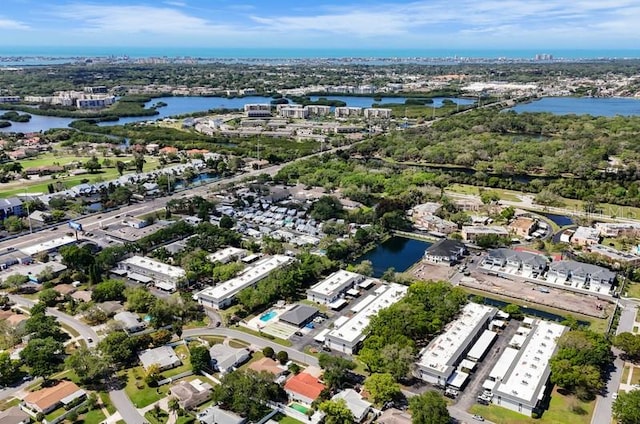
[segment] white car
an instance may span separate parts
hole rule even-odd
[[[617,399],[618,395],[618,393],[616,392],[612,394],[612,399],[615,400]]]

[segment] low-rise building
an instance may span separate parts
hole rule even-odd
[[[424,256],[425,260],[432,263],[437,264],[453,265],[463,258],[467,251],[466,246],[461,241],[447,239],[443,239],[435,243],[426,249]]]
[[[200,423],[207,424],[245,424],[247,421],[247,419],[236,414],[230,411],[225,410],[216,405],[208,408],[198,414],[197,417]]]
[[[373,119],[375,118],[380,119],[390,119],[392,114],[392,109],[386,108],[365,108],[363,111],[364,119]]]
[[[119,323],[122,326],[123,330],[129,334],[135,333],[144,330],[146,327],[146,323],[140,319],[138,315],[128,311],[124,311],[118,313],[114,315],[113,319]]]
[[[234,348],[230,346],[222,344],[214,344],[209,350],[210,355],[213,368],[222,373],[226,373],[232,371],[236,367],[245,362],[250,358],[250,353],[248,349],[244,348]]]
[[[248,255],[248,251],[244,249],[233,247],[228,247],[217,251],[207,256],[208,259],[212,262],[218,262],[224,264],[231,262],[237,261]]]
[[[346,319],[342,325],[337,326],[326,335],[325,340],[325,345],[332,349],[349,354],[354,354],[367,336],[365,332],[371,318],[377,314],[381,309],[389,307],[403,298],[407,291],[407,287],[396,283],[389,284],[380,286],[376,291],[375,295],[370,295],[357,304],[358,310],[356,314]]]
[[[321,392],[327,387],[319,381],[318,377],[303,371],[293,376],[287,380],[284,386],[284,390],[292,401],[297,401],[309,405],[320,396]]]
[[[203,382],[199,379],[196,379],[191,381],[181,381],[170,388],[171,395],[177,399],[180,406],[184,409],[192,409],[200,405],[210,399],[212,392],[212,387],[209,383]]]
[[[334,112],[335,118],[342,118],[357,117],[362,115],[362,108],[358,107],[335,107]]]
[[[596,244],[588,247],[588,252],[599,255],[605,258],[615,264],[619,266],[629,264],[638,266],[640,263],[640,256],[629,252],[623,252],[611,247],[600,244]]]
[[[282,255],[275,255],[273,256],[264,258],[257,262],[252,266],[246,269],[239,275],[232,279],[212,287],[209,287],[195,294],[193,298],[201,304],[216,309],[223,309],[230,306],[238,292],[245,288],[250,287],[268,276],[271,272],[290,264],[294,261],[294,258]]]
[[[300,304],[296,304],[291,308],[281,315],[279,317],[279,321],[298,327],[302,327],[312,321],[319,311],[317,308],[311,306]]]
[[[154,364],[158,365],[160,371],[171,369],[180,366],[182,363],[180,359],[176,354],[173,348],[169,346],[161,346],[153,349],[149,349],[138,354],[139,359],[144,369],[148,370]]]
[[[253,370],[259,373],[264,371],[273,374],[275,379],[276,378],[282,375],[287,371],[286,367],[279,365],[276,361],[268,357],[264,357],[248,365],[248,368]]]
[[[538,225],[538,221],[533,218],[525,216],[517,216],[508,226],[509,230],[517,237],[525,238],[531,236],[536,229]]]
[[[576,229],[571,239],[571,243],[581,247],[594,245],[599,243],[600,237],[600,232],[597,228],[580,226],[576,228]]]
[[[435,215],[423,215],[421,216],[417,216],[413,218],[414,225],[417,229],[426,231],[435,232],[447,235],[452,233],[458,230],[457,224],[439,217]]]
[[[44,388],[34,392],[29,393],[24,399],[24,406],[35,413],[40,413],[47,414],[61,406],[70,404],[78,399],[86,396],[86,392],[71,381],[64,380],[53,386]]]
[[[351,412],[356,423],[362,422],[372,410],[372,404],[363,399],[359,393],[352,389],[345,389],[334,395],[331,399],[333,402],[341,399],[344,400],[347,407]]]
[[[151,258],[139,256],[135,255],[122,261],[118,264],[118,268],[122,270],[126,270],[128,278],[144,283],[152,283],[157,287],[163,290],[170,291],[175,291],[179,283],[186,278],[186,272],[181,267],[172,266]]]
[[[365,280],[365,276],[352,272],[344,270],[338,270],[327,277],[307,290],[307,298],[308,300],[322,304],[330,304],[342,297],[343,294],[348,290],[352,288],[357,284]]]
[[[23,204],[21,200],[16,197],[8,197],[0,199],[0,219],[4,219],[9,216],[23,216]]]
[[[294,119],[305,119],[308,117],[309,113],[308,109],[301,107],[294,107],[288,106],[290,107],[284,107],[279,109],[279,116],[283,118]]]
[[[244,104],[244,111],[248,117],[267,117],[271,116],[271,106],[268,104]]]
[[[610,293],[616,277],[616,273],[602,267],[570,260],[563,260],[565,261],[551,262],[547,276],[547,281],[606,294]]]
[[[534,320],[530,328],[522,332],[522,341],[518,348],[509,347],[505,350],[490,375],[497,377],[491,390],[493,395],[492,403],[528,416],[540,410],[545,400],[550,372],[549,361],[556,351],[558,339],[568,328],[556,323],[539,320]],[[503,357],[508,360],[502,361]]]
[[[496,308],[474,303],[466,304],[460,314],[455,320],[448,324],[444,332],[431,341],[421,352],[417,365],[417,376],[428,383],[444,387],[450,382],[456,368],[463,359],[497,313]],[[462,381],[459,385],[464,385]]]
[[[473,242],[479,237],[489,235],[494,235],[504,237],[509,237],[509,232],[505,228],[497,226],[485,226],[480,225],[476,226],[462,226],[461,234],[464,240],[467,241]]]
[[[595,224],[595,228],[599,231],[600,236],[605,237],[618,237],[622,235],[630,235],[634,236],[640,234],[640,223],[619,223],[599,222]]]
[[[516,275],[521,275],[526,278],[534,278],[542,275],[547,269],[549,262],[547,258],[538,254],[524,251],[520,251],[504,248],[490,249],[482,262],[482,266],[489,269],[493,269],[498,268],[502,272],[508,273]]]

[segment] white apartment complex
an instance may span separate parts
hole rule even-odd
[[[371,318],[376,315],[381,310],[394,304],[403,298],[407,291],[408,287],[395,283],[381,286],[376,290],[376,294],[368,296],[355,306],[356,314],[349,318],[345,317],[340,322],[336,321],[334,329],[326,334],[324,343],[328,347],[334,350],[349,354],[354,354],[358,349],[361,343],[367,336],[364,332],[369,323]]]
[[[282,255],[276,255],[264,258],[245,270],[236,277],[220,284],[206,288],[194,295],[194,300],[197,300],[202,305],[211,307],[215,309],[223,309],[231,305],[236,296],[240,291],[257,283],[268,276],[272,272],[293,262],[294,258]]]
[[[239,260],[247,256],[248,251],[244,249],[233,247],[228,247],[219,250],[207,256],[207,259],[212,262],[218,262],[224,264],[235,261]]]
[[[530,416],[537,411],[538,407],[547,395],[547,385],[550,374],[549,362],[556,350],[558,338],[567,331],[567,327],[556,323],[539,320],[530,320],[531,327],[521,327],[513,338],[518,340],[511,342],[509,347],[505,350],[491,372],[489,379],[485,383],[484,387],[491,390],[494,396],[492,402],[497,405]]]
[[[144,283],[152,283],[157,287],[163,290],[169,291],[173,291],[177,289],[178,282],[186,277],[185,271],[179,267],[169,265],[151,258],[136,255],[119,262],[118,267],[121,270],[127,271],[128,278]]]
[[[457,366],[463,359],[497,313],[497,309],[493,307],[472,303],[465,305],[457,319],[449,323],[445,331],[434,339],[421,351],[417,366],[417,376],[428,383],[445,387],[455,372]]]
[[[362,108],[358,107],[336,107],[334,111],[335,118],[341,118],[358,117],[362,115]]]
[[[339,299],[343,294],[345,292],[364,280],[365,276],[353,272],[342,270],[338,270],[327,277],[307,290],[307,298],[308,300],[322,304],[330,304]]]
[[[371,119],[375,118],[380,119],[391,119],[392,110],[387,108],[366,108],[363,112],[365,119]]]
[[[247,115],[247,117],[267,117],[271,116],[271,105],[267,104],[244,104],[244,111]]]

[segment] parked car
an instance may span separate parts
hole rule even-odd
[[[485,420],[482,416],[475,414],[476,415],[472,415],[472,418],[477,421],[485,421]]]

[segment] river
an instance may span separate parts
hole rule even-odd
[[[425,251],[432,243],[402,237],[394,236],[384,242],[355,260],[354,263],[359,263],[364,260],[368,260],[372,262],[374,272],[373,277],[380,277],[388,268],[394,268],[396,272],[404,272],[423,257]]]
[[[546,97],[535,101],[519,104],[512,109],[518,113],[529,112],[547,112],[559,115],[573,114],[580,115],[588,114],[594,116],[598,116],[611,117],[619,115],[626,116],[635,116],[640,115],[640,99],[630,98],[600,98],[578,97]]]

